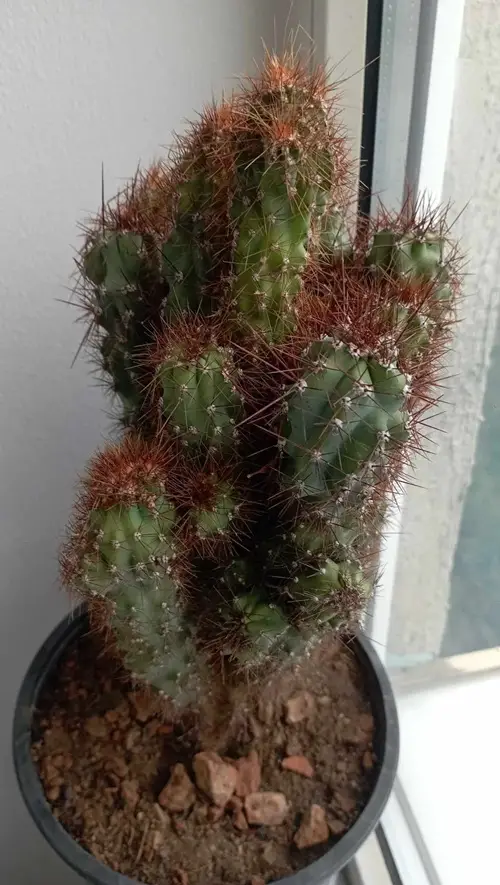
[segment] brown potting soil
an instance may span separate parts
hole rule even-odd
[[[241,798],[234,797],[222,808],[197,786],[193,758],[200,749],[196,729],[156,717],[154,705],[133,690],[123,671],[103,653],[98,637],[87,636],[69,649],[43,691],[34,722],[32,753],[53,813],[75,840],[110,868],[148,885],[258,885],[279,879],[311,863],[342,837],[358,817],[371,792],[376,766],[372,745],[374,722],[356,658],[347,645],[339,641],[318,647],[296,672],[289,672],[276,684],[265,685],[246,711],[247,743],[226,748],[225,764],[251,753],[254,767],[249,784],[236,787]],[[284,821],[277,825],[248,825],[253,805],[269,809],[269,797],[260,797],[266,791],[282,794],[287,807]],[[183,811],[171,810],[180,797],[161,795],[175,764],[183,764],[192,784],[183,779],[180,802]],[[247,800],[248,789],[258,793]]]

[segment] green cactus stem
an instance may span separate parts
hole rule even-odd
[[[151,506],[139,502],[128,504],[118,503],[106,508],[91,509],[84,530],[83,548],[85,552],[74,580],[91,606],[100,598],[109,610],[109,622],[114,634],[115,642],[134,678],[145,682],[181,704],[193,696],[198,675],[197,663],[198,657],[179,600],[179,588],[172,574],[172,564],[175,560],[174,528],[176,517],[175,508],[158,488],[151,487],[145,494],[150,496]]]
[[[391,305],[385,310],[386,320],[393,328],[397,349],[402,356],[411,359],[426,349],[430,343],[434,325],[430,317],[422,315],[415,310],[399,304],[400,305]]]
[[[97,348],[103,373],[111,378],[110,387],[123,406],[123,420],[126,425],[133,424],[144,399],[142,387],[140,366],[136,357],[137,348],[143,344],[144,329],[141,318],[143,311],[142,289],[152,284],[153,263],[146,247],[146,238],[139,234],[119,232],[108,232],[91,241],[82,258],[82,267],[85,280],[95,288],[92,296],[93,318],[97,328],[104,331],[99,334]]]
[[[123,420],[126,425],[133,423],[135,417],[138,413],[144,398],[142,387],[136,363],[129,348],[121,340],[117,340],[111,335],[106,335],[102,340],[100,347],[102,359],[102,367],[105,373],[109,374],[112,379],[111,385],[114,393],[120,399],[123,410]]]
[[[140,577],[136,574],[120,580],[119,590],[114,594],[110,617],[110,624],[114,632],[117,649],[122,653],[125,665],[137,681],[146,683],[181,707],[195,700],[201,684],[200,672],[201,658],[195,647],[190,629],[178,600],[178,589],[175,583],[168,575]]]
[[[86,252],[83,259],[83,270],[87,279],[96,286],[101,287],[108,296],[112,304],[119,310],[121,306],[119,296],[133,288],[139,283],[145,262],[144,239],[140,234],[112,232],[99,238]]]
[[[290,539],[301,556],[309,557],[321,554],[332,555],[351,550],[353,546],[363,533],[362,525],[353,513],[349,514],[339,507],[337,511],[327,515],[320,512],[313,516],[306,514],[299,518],[290,535]]]
[[[433,298],[436,302],[443,303],[452,302],[453,292],[449,282],[450,276],[445,257],[447,243],[444,237],[431,232],[421,235],[412,232],[402,233],[388,229],[384,229],[375,233],[372,246],[367,259],[368,265],[375,269],[379,269],[393,276],[406,280],[420,280],[434,283]]]
[[[322,538],[312,535],[312,520],[308,527],[302,521],[297,529],[270,544],[267,555],[267,583],[275,588],[275,592],[285,605],[294,612],[294,621],[303,639],[308,641],[321,631],[322,627],[335,627],[349,623],[363,608],[371,591],[371,582],[358,561],[354,547],[338,545],[337,539],[324,533]]]
[[[187,178],[179,187],[179,198],[175,222],[169,237],[161,246],[162,266],[162,275],[169,285],[169,293],[164,310],[167,319],[184,311],[191,311],[198,314],[209,307],[205,291],[206,282],[213,261],[206,243],[205,222],[204,215],[212,197],[212,190],[209,182],[203,173],[197,173]]]
[[[129,579],[130,575],[144,576],[166,568],[174,552],[175,546],[172,534],[175,518],[175,508],[162,494],[155,496],[154,510],[138,502],[129,506],[119,503],[108,508],[92,510],[89,514],[87,528],[87,552],[83,559],[81,577],[82,583],[92,595],[106,595],[114,589],[116,584]]]
[[[197,539],[210,545],[219,540],[229,540],[232,528],[241,508],[241,502],[234,488],[227,481],[218,483],[211,502],[206,506],[196,507],[190,511],[190,518],[194,526]]]
[[[267,603],[260,598],[258,592],[252,592],[235,597],[233,604],[234,609],[240,616],[242,621],[244,640],[243,647],[237,651],[236,658],[239,665],[246,668],[259,666],[265,660],[271,656],[277,658],[295,653],[301,643],[301,638],[299,634],[289,623],[283,613],[276,605]]]
[[[298,567],[286,589],[287,593],[296,601],[307,607],[312,602],[321,602],[334,597],[336,591],[350,587],[358,589],[365,587],[362,570],[357,566],[349,561],[341,562],[336,562],[326,557],[321,557],[310,563],[303,563]],[[362,593],[366,597],[366,591]]]
[[[346,487],[348,479],[373,471],[373,466],[381,462],[388,448],[406,440],[408,435],[405,407],[406,376],[395,367],[382,365],[372,358],[364,359],[351,353],[347,347],[338,344],[332,339],[326,338],[310,345],[307,357],[310,368],[289,393],[286,423],[283,430],[282,447],[284,456],[283,475],[285,485],[292,485],[298,497],[325,500],[336,490]]]
[[[181,352],[171,355],[158,366],[157,377],[161,388],[163,416],[172,432],[181,437],[187,445],[203,446],[217,450],[229,449],[234,446],[237,439],[236,422],[241,413],[242,400],[236,386],[236,372],[230,352],[227,348],[211,345],[195,360],[187,361]]]
[[[232,210],[236,232],[236,242],[233,259],[234,279],[233,292],[241,318],[270,341],[281,341],[294,327],[294,301],[301,287],[301,277],[306,267],[315,206],[322,191],[327,189],[327,169],[323,170],[316,164],[302,162],[297,150],[285,149],[276,157],[260,150],[254,157],[245,154],[240,162],[237,191]]]

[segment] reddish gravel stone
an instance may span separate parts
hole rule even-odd
[[[324,842],[328,840],[329,836],[329,829],[324,809],[321,806],[313,804],[310,809],[304,816],[297,832],[294,837],[294,841],[299,849],[305,849]]]
[[[310,762],[306,757],[299,755],[291,756],[284,759],[281,764],[283,769],[288,770],[308,778],[312,778],[314,775],[314,770]]]
[[[197,785],[212,801],[217,806],[224,807],[235,791],[238,780],[238,772],[233,766],[227,763],[215,753],[207,751],[199,753],[194,757],[193,766]]]
[[[261,768],[259,758],[255,750],[251,750],[248,756],[239,759],[233,764],[238,773],[238,779],[235,792],[238,797],[244,798],[248,795],[259,791],[261,783]]]
[[[196,794],[194,786],[188,775],[184,765],[178,764],[173,767],[170,778],[166,786],[162,790],[158,798],[159,805],[169,811],[175,813],[182,813],[188,811],[195,804]]]

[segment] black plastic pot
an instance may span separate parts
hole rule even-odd
[[[41,832],[58,855],[87,882],[96,885],[138,885],[137,881],[112,871],[88,853],[73,839],[53,816],[31,757],[32,727],[33,714],[41,691],[47,678],[68,646],[88,630],[88,618],[81,609],[64,619],[48,638],[35,657],[22,683],[15,710],[13,734],[13,753],[15,770],[22,795],[32,817]],[[378,763],[375,786],[367,805],[354,825],[339,842],[317,861],[294,875],[280,880],[280,885],[332,885],[337,875],[353,857],[377,825],[392,789],[397,767],[399,747],[399,733],[395,702],[388,678],[382,665],[370,642],[360,635],[354,641],[352,646],[361,666],[370,695],[376,725],[375,730],[374,748]]]

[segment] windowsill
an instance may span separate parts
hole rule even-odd
[[[425,846],[424,865],[427,869],[429,881],[447,885],[469,885],[473,882],[487,882],[492,880],[498,867],[498,832],[500,785],[500,767],[497,763],[500,722],[498,703],[500,696],[500,671],[495,671],[453,684],[410,693],[398,699],[401,728],[401,754],[399,770],[399,801],[416,845]],[[398,836],[390,806],[382,825],[397,861]],[[405,885],[413,885],[411,873],[403,879]]]

